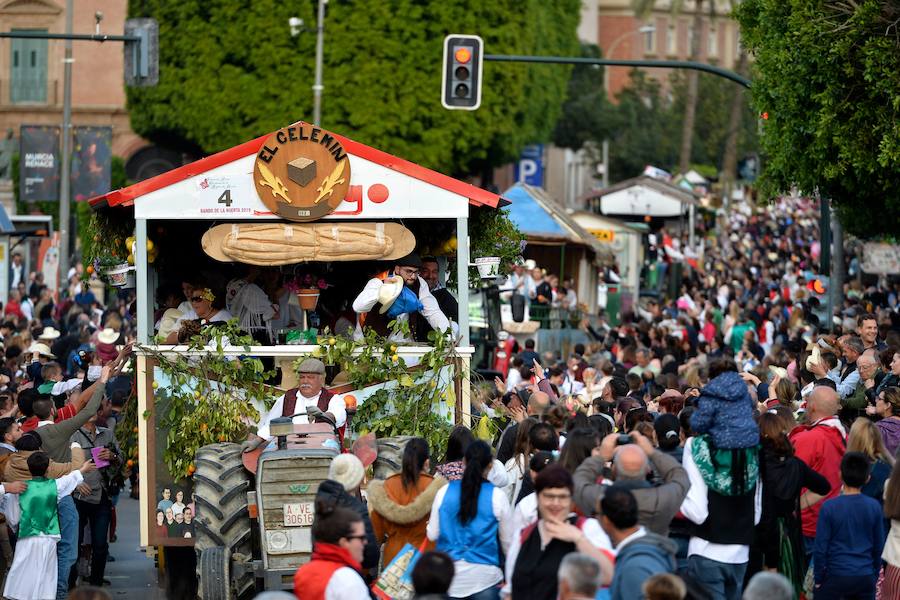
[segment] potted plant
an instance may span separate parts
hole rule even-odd
[[[321,291],[327,289],[328,285],[327,281],[320,275],[310,271],[302,272],[295,272],[293,278],[285,282],[285,287],[297,296],[301,308],[305,310],[313,310],[316,308],[319,296]]]
[[[469,225],[470,237],[470,255],[476,268],[470,271],[470,279],[503,277],[510,272],[512,266],[524,251],[525,245],[524,236],[509,218],[507,210],[480,208],[472,212]]]

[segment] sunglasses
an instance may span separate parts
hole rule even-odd
[[[204,300],[205,299],[201,296],[194,296],[189,300],[192,302],[200,302]]]

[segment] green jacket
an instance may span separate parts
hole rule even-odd
[[[47,453],[51,460],[62,463],[71,462],[71,439],[74,433],[86,423],[99,409],[105,390],[106,385],[98,385],[90,400],[74,417],[56,423],[44,425],[36,429],[37,433],[41,436],[43,451]]]

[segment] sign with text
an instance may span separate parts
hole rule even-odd
[[[257,154],[254,175],[255,188],[262,202],[273,212],[286,219],[294,221],[311,221],[319,219],[333,212],[344,199],[349,189],[351,176],[350,161],[339,140],[332,134],[317,127],[305,124],[295,124],[277,131],[266,140]]]
[[[311,527],[313,523],[315,512],[313,502],[304,502],[302,503],[287,503],[283,505],[284,525],[288,527]]]
[[[523,183],[537,187],[543,187],[544,181],[543,172],[544,168],[543,161],[543,152],[544,148],[542,144],[534,144],[525,147],[522,152],[520,159],[516,164],[515,169],[515,178],[517,182]]]
[[[27,202],[48,201],[55,202],[59,200],[60,158],[60,128],[55,126],[38,126],[22,125],[20,131],[19,198]]]

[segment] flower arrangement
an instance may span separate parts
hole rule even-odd
[[[293,277],[285,281],[284,287],[296,295],[300,290],[311,289],[315,289],[324,290],[328,288],[329,284],[323,276],[316,273],[307,271],[308,272],[295,273]]]

